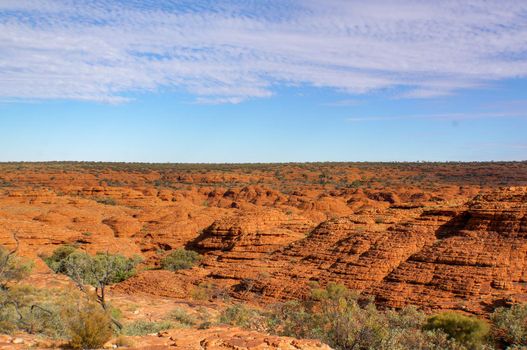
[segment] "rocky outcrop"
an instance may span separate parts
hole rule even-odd
[[[407,304],[415,304],[430,308],[457,309],[478,313],[491,311],[494,307],[516,301],[524,300],[527,293],[527,188],[509,188],[500,191],[478,196],[470,202],[467,210],[453,215],[451,220],[436,230],[436,238],[387,275],[381,283],[370,288],[370,292],[377,296],[379,301],[385,305],[397,307]],[[435,213],[425,213],[425,217]]]
[[[330,347],[316,340],[301,340],[285,337],[272,336],[257,332],[228,327],[216,327],[204,330],[186,329],[179,329],[162,332],[156,337],[140,337],[133,339],[138,343],[143,343],[133,348],[136,349],[163,349],[167,347],[176,349],[195,350],[229,350],[233,349],[244,350],[331,350]]]
[[[315,224],[308,219],[292,214],[283,213],[277,210],[268,209],[242,213],[237,216],[217,221],[210,226],[194,241],[187,246],[206,254],[202,264],[204,268],[210,271],[210,277],[218,278],[222,280],[230,280],[235,284],[245,278],[259,276],[266,273],[268,266],[268,261],[273,252],[293,242],[304,238],[306,234]]]
[[[241,298],[272,300],[304,297],[308,291],[308,283],[313,280],[323,285],[329,282],[337,282],[375,297],[380,306],[399,307],[411,304],[427,309],[459,309],[474,313],[486,313],[498,305],[519,300],[527,296],[527,188],[509,188],[477,196],[465,206],[404,209],[390,209],[374,216],[370,214],[354,215],[323,222],[303,237],[281,247],[269,245],[262,256],[257,241],[251,241],[256,235],[230,228],[219,229],[222,225],[214,224],[208,229],[209,235],[197,245],[209,251],[206,267],[210,278],[231,280],[234,294]],[[269,229],[276,235],[284,234],[271,224]]]
[[[15,247],[14,231],[20,242],[19,253],[39,261],[38,254],[48,254],[60,244],[75,244],[89,252],[105,251],[144,255],[148,267],[159,266],[159,259],[171,249],[185,247],[204,253],[202,265],[195,275],[176,274],[190,287],[182,290],[172,288],[170,279],[164,272],[154,271],[126,284],[126,292],[133,293],[134,282],[145,292],[153,285],[164,296],[181,295],[202,282],[213,283],[229,290],[232,296],[268,302],[306,296],[310,280],[324,284],[334,281],[375,296],[380,306],[393,307],[415,304],[428,309],[450,308],[482,313],[497,305],[523,300],[526,290],[525,253],[525,187],[497,189],[500,184],[527,184],[527,163],[421,164],[366,164],[204,165],[166,165],[65,163],[35,164],[0,164],[0,245]]]
[[[331,350],[330,347],[316,340],[296,339],[288,337],[273,336],[253,331],[249,331],[231,327],[216,327],[202,330],[188,328],[167,330],[153,335],[126,337],[132,346],[126,348],[140,350],[160,350],[164,349],[189,350],[230,350],[234,349],[241,350]],[[0,348],[7,350],[62,348],[67,347],[66,341],[48,340],[32,335],[20,334],[16,336],[0,335]],[[114,348],[115,341],[109,341],[103,348]]]

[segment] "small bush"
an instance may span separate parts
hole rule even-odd
[[[7,289],[0,289],[0,333],[12,333],[18,331],[41,335],[53,338],[63,338],[68,335],[66,330],[67,322],[62,315],[65,305],[71,305],[73,299],[67,299],[68,294],[61,290],[49,289],[39,289],[26,285],[14,285]],[[78,294],[74,292],[76,300],[78,298]]]
[[[203,282],[196,286],[192,289],[190,293],[191,298],[195,300],[203,301],[215,299],[220,299],[224,301],[229,299],[228,291],[224,288],[222,288],[213,283],[207,282]]]
[[[28,276],[31,271],[33,267],[33,261],[22,258],[16,255],[9,251],[4,247],[0,246],[0,286],[3,289],[7,289],[7,284],[11,282],[19,281]]]
[[[416,329],[420,328],[422,324],[426,321],[426,315],[413,306],[408,306],[398,310],[387,310],[385,313],[390,328],[408,329],[412,328]]]
[[[118,347],[132,347],[134,346],[134,342],[129,338],[126,337],[122,335],[119,335],[115,340],[115,345]]]
[[[211,296],[211,291],[209,287],[211,285],[206,283],[202,283],[192,289],[190,293],[191,298],[194,300],[200,301],[204,301],[209,300]]]
[[[65,268],[63,264],[64,260],[69,257],[68,256],[76,251],[76,247],[69,245],[63,245],[54,250],[51,256],[47,257],[43,257],[44,262],[56,273],[65,273]]]
[[[210,313],[206,308],[200,307],[197,310],[198,312],[196,316],[197,326],[198,324],[198,329],[208,329],[213,323],[212,319],[212,315]]]
[[[269,314],[265,315],[267,319],[267,332],[299,338],[316,338],[339,350],[360,349],[383,350],[468,350],[465,346],[454,339],[449,339],[448,335],[441,330],[422,330],[426,317],[423,313],[411,307],[397,311],[393,310],[379,311],[370,299],[362,300],[359,295],[341,285],[330,283],[324,288],[320,288],[317,284],[313,285],[311,298],[301,301],[292,301],[275,305]],[[245,313],[236,312],[233,316],[227,313],[230,318],[236,320],[240,313],[242,321],[252,317]],[[238,322],[243,327],[245,322]],[[471,350],[475,347],[467,347]]]
[[[169,321],[165,321],[155,322],[142,320],[138,320],[131,323],[126,324],[123,329],[123,334],[133,336],[140,336],[157,333],[161,331],[169,329],[173,327],[173,323]]]
[[[251,320],[254,316],[254,311],[250,309],[246,306],[242,304],[236,304],[229,307],[222,312],[219,319],[220,323],[238,326],[248,328],[250,325]]]
[[[103,311],[96,303],[91,302],[82,306],[74,312],[70,312],[67,318],[68,324],[68,331],[70,335],[70,347],[77,349],[88,349],[101,348],[113,335],[111,319],[108,314]]]
[[[182,269],[187,269],[191,268],[195,265],[201,260],[201,256],[197,252],[186,250],[184,248],[180,248],[173,251],[161,260],[161,267],[164,269],[174,271]]]
[[[106,306],[106,308],[108,312],[112,319],[117,320],[121,320],[123,315],[121,308],[120,310],[119,308],[107,303]]]
[[[50,258],[45,259],[50,267],[60,273],[66,274],[76,282],[80,282],[83,284],[89,284],[95,287],[100,287],[101,284],[108,285],[123,281],[135,275],[135,266],[140,262],[140,258],[128,258],[118,254],[97,253],[93,257],[84,252],[76,250],[75,249],[70,253],[71,247],[66,246],[65,248],[58,248]],[[61,258],[64,254],[65,258]]]
[[[232,325],[254,330],[263,331],[267,329],[267,321],[266,316],[257,310],[250,308],[243,304],[235,304],[223,310],[219,317],[219,323]]]
[[[494,324],[494,330],[493,332],[495,337],[507,345],[527,345],[527,304],[521,305],[514,305],[510,308],[497,308],[491,316],[491,319]]]
[[[96,202],[101,204],[108,205],[116,205],[117,203],[115,199],[110,197],[106,197],[108,198],[100,198],[96,199]]]
[[[383,216],[379,215],[380,216],[376,216],[375,219],[375,223],[377,224],[381,224],[385,222],[385,220]]]
[[[189,327],[194,325],[197,323],[196,322],[195,318],[190,315],[183,309],[178,307],[169,312],[166,318],[171,321],[177,322],[183,326]]]
[[[476,318],[467,316],[453,312],[445,312],[428,318],[428,319],[424,326],[424,330],[440,330],[448,335],[449,338],[455,340],[471,349],[480,347],[484,342],[489,332],[490,328],[488,324],[484,321]]]

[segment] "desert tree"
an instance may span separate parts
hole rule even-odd
[[[68,246],[64,247],[59,247],[50,257],[43,259],[55,272],[65,274],[74,282],[81,292],[86,294],[90,294],[90,289],[86,286],[93,286],[96,300],[105,311],[110,311],[108,305],[106,297],[107,286],[126,280],[135,274],[135,267],[142,260],[138,257],[128,258],[118,254],[111,254],[107,252],[100,252],[92,256],[85,252]],[[117,320],[112,319],[113,323],[120,329],[122,326]]]
[[[15,242],[15,247],[10,250],[0,245],[0,320],[2,324],[1,328],[8,328],[18,326],[29,333],[33,333],[34,324],[30,321],[38,315],[43,315],[48,316],[53,313],[40,305],[34,300],[31,290],[28,290],[29,287],[16,287],[17,283],[28,276],[33,266],[32,261],[20,258],[17,254],[20,244],[18,237],[18,232],[14,231],[12,235]]]
[[[7,290],[10,283],[17,282],[21,280],[28,275],[31,270],[32,266],[31,262],[23,260],[16,255],[19,248],[19,240],[17,236],[18,232],[13,232],[12,234],[16,244],[12,250],[8,250],[8,249],[0,245],[0,288],[3,290]]]

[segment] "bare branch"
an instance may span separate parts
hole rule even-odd
[[[18,250],[20,245],[20,240],[19,242],[18,235],[17,237],[19,231],[17,230],[16,230],[12,232],[13,239],[15,240],[16,244],[15,248],[9,253],[8,252],[8,256],[11,256],[15,254]]]
[[[50,315],[54,314],[50,311],[36,304],[33,304],[30,309],[32,314],[34,310],[35,309],[39,309],[44,312]]]
[[[12,235],[16,243],[16,244],[15,248],[5,255],[0,263],[0,277],[8,267],[10,259],[14,256],[14,254],[18,251],[20,243],[17,234],[18,236],[18,230],[14,230],[16,231],[12,231]],[[6,281],[0,281],[1,283],[2,288],[5,288]]]

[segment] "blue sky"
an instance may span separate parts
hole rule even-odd
[[[270,1],[44,1],[1,0],[0,13],[0,161],[69,160],[172,162],[268,162],[301,161],[527,160],[527,3],[520,1],[342,1],[338,0]]]

